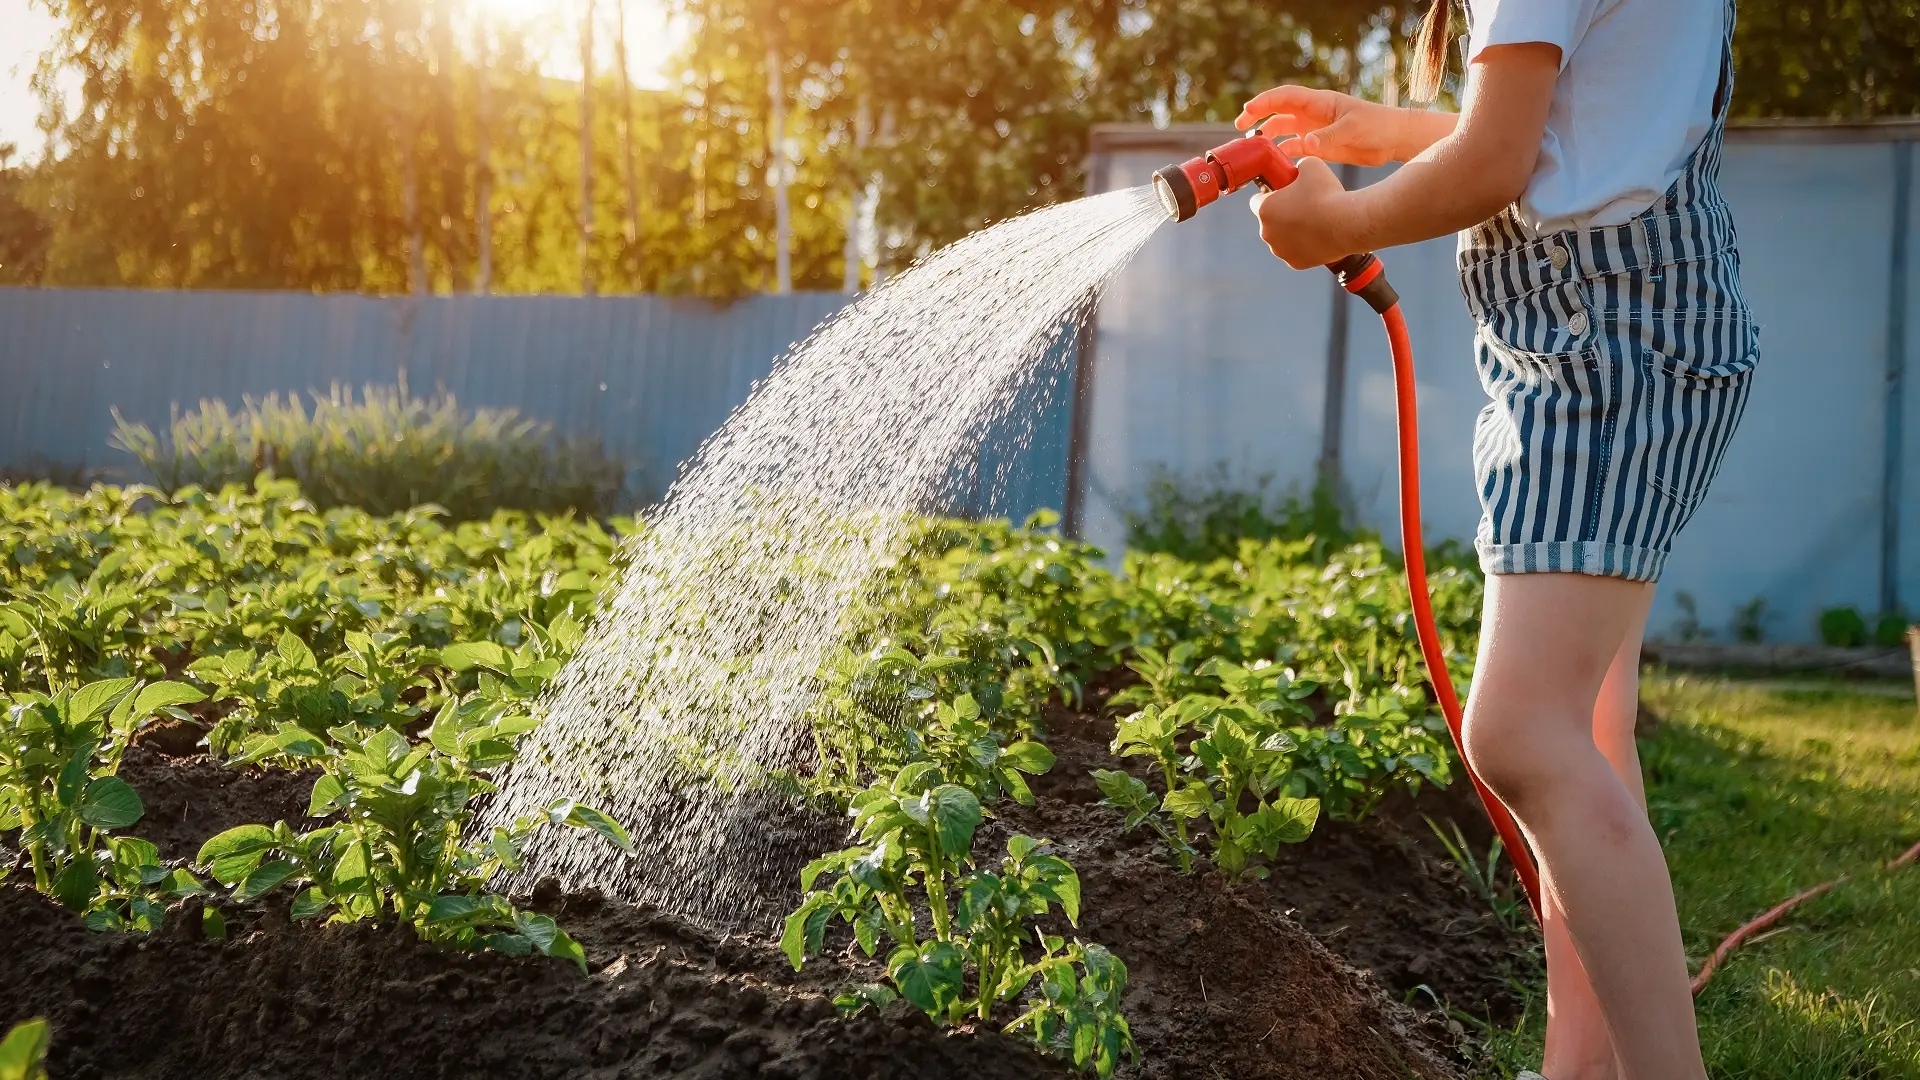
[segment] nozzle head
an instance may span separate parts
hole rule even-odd
[[[1153,182],[1156,195],[1172,221],[1183,222],[1194,216],[1198,209],[1196,194],[1192,184],[1184,172],[1177,166],[1169,165],[1155,172]]]

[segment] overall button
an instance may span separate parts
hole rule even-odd
[[[1577,337],[1585,334],[1589,327],[1589,318],[1585,311],[1579,311],[1572,314],[1567,323],[1566,328],[1569,333]]]
[[[1559,243],[1554,243],[1549,249],[1549,261],[1555,269],[1565,269],[1570,262],[1570,256],[1565,246]]]

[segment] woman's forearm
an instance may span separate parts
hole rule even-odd
[[[1351,227],[1359,241],[1355,250],[1369,250],[1413,243],[1461,230],[1488,219],[1523,193],[1532,166],[1529,158],[1526,170],[1491,168],[1488,157],[1454,134],[1436,140],[1382,181],[1349,193],[1349,204],[1354,217]]]
[[[1396,109],[1398,133],[1392,159],[1398,163],[1412,160],[1455,131],[1459,117],[1456,113],[1438,110],[1416,109]]]

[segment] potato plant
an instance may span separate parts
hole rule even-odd
[[[546,916],[516,910],[505,898],[487,891],[486,883],[498,870],[519,868],[521,851],[535,832],[546,825],[590,830],[631,851],[632,842],[621,825],[597,809],[563,799],[474,843],[466,837],[473,799],[494,790],[485,774],[514,759],[518,742],[537,722],[526,705],[558,663],[540,658],[533,643],[515,654],[489,642],[447,650],[453,663],[479,672],[480,688],[440,708],[423,743],[412,743],[395,726],[335,726],[319,737],[295,722],[260,737],[248,757],[279,756],[323,771],[312,788],[307,817],[334,820],[317,829],[297,833],[288,823],[239,825],[206,841],[195,861],[237,901],[254,900],[284,885],[296,890],[291,906],[292,918],[350,922],[390,915],[416,929],[424,938],[515,953],[538,952],[571,960],[585,970],[585,952]]]
[[[894,991],[940,1023],[956,1023],[970,1016],[987,1023],[998,1007],[1018,1001],[1039,982],[1042,990],[1007,1030],[1027,1030],[1040,1042],[1109,1077],[1122,1054],[1134,1048],[1119,1002],[1125,983],[1125,967],[1104,950],[1041,932],[1037,924],[1056,909],[1071,925],[1079,922],[1080,878],[1067,861],[1044,850],[1044,841],[1013,835],[998,867],[980,865],[973,853],[974,835],[985,814],[979,800],[932,761],[920,761],[856,796],[850,810],[860,844],[814,860],[801,874],[805,899],[787,921],[781,945],[796,969],[823,947],[827,927],[836,917],[852,927],[857,945],[870,956],[887,944],[887,968]],[[924,901],[929,917],[924,937],[918,924],[916,900]],[[885,1000],[868,991],[847,996],[849,1002]],[[1084,1000],[1076,993],[1083,981],[1090,987]]]
[[[35,887],[100,929],[155,929],[162,921],[167,900],[203,889],[190,873],[161,866],[154,844],[112,833],[137,823],[146,811],[136,791],[116,774],[133,732],[156,716],[177,714],[180,706],[202,700],[199,691],[179,683],[120,678],[93,682],[52,694],[28,692],[12,695],[0,733],[0,832],[14,832],[31,866]]]

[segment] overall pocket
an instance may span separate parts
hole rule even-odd
[[[1592,324],[1587,288],[1579,281],[1555,282],[1520,296],[1499,298],[1473,306],[1478,338],[1488,349],[1523,364],[1548,365],[1564,364],[1584,356],[1596,329]]]
[[[1670,528],[1676,533],[1704,500],[1744,411],[1758,357],[1758,326],[1744,308],[1713,312],[1692,312],[1649,319],[1634,329],[1633,346],[1639,355],[1646,384],[1646,422],[1654,458],[1648,474],[1652,486],[1675,505]]]

